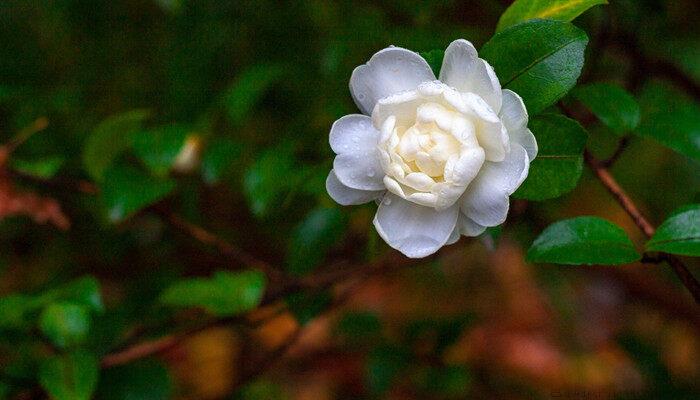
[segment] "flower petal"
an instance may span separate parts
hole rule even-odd
[[[427,62],[418,54],[412,51],[397,47],[389,47],[378,52],[365,64],[357,67],[353,72],[350,81],[350,90],[355,103],[364,114],[370,115],[378,100],[397,93],[414,89],[422,82],[435,80],[435,76]]]
[[[537,142],[533,134],[527,127],[529,117],[522,98],[518,94],[506,88],[503,92],[503,105],[500,114],[501,119],[508,132],[511,141],[521,145],[528,152],[528,157],[531,161],[536,157],[538,150]]]
[[[331,147],[336,154],[366,152],[375,148],[379,140],[380,132],[374,128],[370,117],[358,114],[354,114],[344,116],[339,119],[332,125],[329,136],[329,140]]]
[[[456,226],[450,235],[450,236],[445,244],[446,245],[450,245],[455,243],[459,240],[460,236],[460,231],[459,226]]]
[[[446,49],[440,73],[440,80],[450,86],[462,92],[472,92],[482,97],[494,111],[499,112],[502,102],[501,85],[493,69],[487,62],[482,59],[478,58],[477,51],[471,43],[463,39],[459,39],[451,43]]]
[[[364,152],[338,154],[334,159],[333,168],[338,180],[346,186],[355,189],[375,191],[380,190],[385,190],[385,186],[383,182],[384,174],[381,164],[379,151],[375,149]]]
[[[425,257],[435,252],[444,245],[450,237],[456,225],[459,209],[457,205],[441,211],[437,211],[433,208],[418,205],[403,199],[391,193],[387,193],[380,205],[374,220],[374,224],[380,236],[391,246],[411,258],[418,258]]]
[[[460,213],[458,219],[457,227],[459,228],[460,234],[469,237],[474,237],[482,234],[486,230],[485,226],[478,224],[468,217],[462,213]]]
[[[476,118],[474,122],[476,129],[476,134],[479,144],[485,150],[485,157],[487,161],[498,162],[503,160],[509,150],[509,141],[508,133],[503,124],[498,116],[482,98],[472,93],[463,93],[462,98]]]
[[[513,144],[510,151],[502,162],[485,162],[478,176],[469,186],[461,199],[461,209],[464,214],[478,224],[485,226],[496,226],[504,222],[509,208],[509,197],[520,185],[527,176],[529,168],[529,161],[526,151],[519,144]]]
[[[379,198],[383,195],[384,191],[368,191],[355,189],[345,186],[340,182],[335,174],[334,170],[331,170],[326,181],[326,189],[331,198],[341,205],[357,205],[366,203]]]

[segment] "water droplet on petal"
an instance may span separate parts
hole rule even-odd
[[[391,199],[387,197],[385,197],[384,202],[386,205],[390,205],[391,203]]]
[[[370,178],[375,176],[375,171],[373,170],[369,170],[367,174],[368,178],[369,176]]]

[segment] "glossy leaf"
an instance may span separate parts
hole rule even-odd
[[[596,83],[577,87],[572,92],[573,96],[582,103],[601,121],[608,127],[616,133],[621,135],[634,130],[638,125],[640,121],[641,113],[639,105],[633,97],[623,89],[615,85],[603,83]]]
[[[542,200],[559,197],[575,188],[581,175],[583,167],[583,151],[587,138],[587,134],[583,127],[575,121],[559,114],[543,114],[534,118],[530,121],[529,126],[536,138],[539,148],[539,152],[536,158],[531,162],[528,176],[520,188],[514,193],[514,197],[532,200]]]
[[[287,270],[293,274],[302,275],[311,272],[325,257],[327,251],[332,246],[342,237],[346,224],[346,219],[343,213],[337,208],[319,208],[309,213],[299,226],[294,230],[287,257]]]
[[[493,66],[503,88],[511,89],[522,97],[530,115],[536,115],[564,96],[576,83],[584,63],[584,52],[588,39],[584,31],[567,22],[547,20],[533,20],[509,28],[497,34],[483,46],[479,54]]]
[[[116,164],[108,169],[105,173],[105,178],[102,184],[101,196],[107,209],[109,219],[115,223],[127,218],[142,209],[161,200],[175,189],[175,181],[168,179],[158,179],[146,174],[134,167],[123,164]]]
[[[640,256],[630,239],[622,229],[602,218],[586,216],[560,221],[547,227],[534,242],[526,254],[528,262],[576,265],[591,265],[595,264],[612,265],[629,263],[639,260]]]
[[[186,127],[179,125],[171,125],[143,131],[137,131],[132,134],[132,147],[134,152],[149,169],[154,174],[158,176],[166,176],[184,145],[188,135],[189,131]]]
[[[39,370],[39,381],[44,390],[48,393],[51,398],[55,400],[87,400],[91,398],[98,381],[99,364],[98,359],[93,355],[82,351],[70,354],[53,356],[43,361]]]
[[[593,6],[601,4],[608,4],[607,0],[516,0],[508,8],[500,18],[497,27],[497,33],[513,25],[533,19],[549,19],[565,21],[571,21]]]
[[[660,225],[652,238],[647,242],[647,250],[664,252],[674,254],[692,256],[700,256],[700,204],[695,204],[690,206],[684,207],[677,211]]]
[[[255,65],[242,72],[224,96],[224,103],[230,120],[234,125],[238,125],[242,124],[265,93],[272,85],[282,77],[284,69],[277,65]]]
[[[141,128],[143,123],[150,114],[147,110],[134,110],[124,113],[115,115],[108,118],[98,125],[87,139],[83,148],[83,165],[90,176],[95,180],[101,180],[106,170],[112,163],[129,145],[130,137],[133,133]]]
[[[673,87],[652,81],[644,90],[639,100],[642,105],[642,121],[636,132],[642,136],[650,137],[665,146],[679,153],[696,160],[700,162],[700,106]]]
[[[212,278],[194,278],[181,281],[171,286],[163,292],[160,298],[161,302],[167,305],[182,307],[201,307],[213,314],[223,316],[236,315],[255,308],[261,301],[265,287],[265,275],[261,272],[253,270],[239,272],[217,271]]]
[[[39,321],[39,326],[43,334],[48,338],[57,346],[61,348],[65,348],[75,346],[83,342],[86,338],[91,324],[89,312],[86,306],[70,303],[63,302],[51,304],[42,311]]]

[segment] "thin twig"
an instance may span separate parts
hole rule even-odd
[[[615,150],[610,157],[604,160],[600,161],[601,165],[607,168],[612,167],[619,158],[624,152],[627,148],[632,137],[628,135],[622,137],[619,142]]]
[[[584,153],[585,162],[589,165],[603,185],[615,198],[621,206],[645,235],[650,238],[654,235],[655,229],[642,214],[635,204],[604,166],[586,150]],[[692,295],[697,303],[700,304],[700,284],[683,263],[676,257],[670,254],[661,253],[660,260],[665,261],[669,264],[674,272]]]

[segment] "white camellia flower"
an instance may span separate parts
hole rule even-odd
[[[377,200],[380,204],[373,223],[381,237],[391,246],[409,257],[426,257],[445,245],[456,242],[460,235],[477,236],[489,227],[504,223],[509,207],[509,197],[527,177],[530,163],[537,155],[537,142],[527,126],[528,115],[521,97],[509,90],[503,90],[491,66],[478,56],[474,46],[466,40],[455,40],[446,49],[438,81],[425,59],[415,52],[392,46],[376,53],[367,63],[356,68],[350,78],[350,88],[354,101],[363,113],[344,116],[334,123],[330,132],[330,145],[337,155],[326,183],[327,192],[338,204],[351,205]]]

